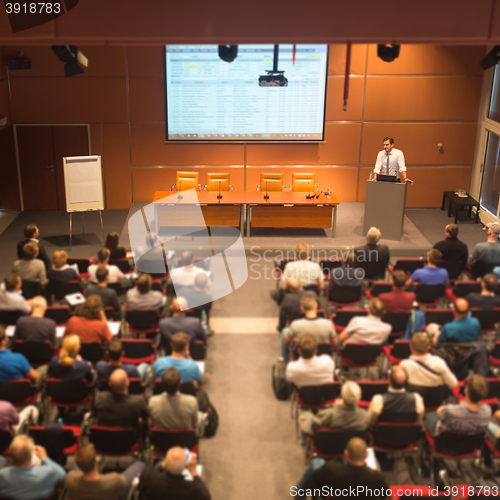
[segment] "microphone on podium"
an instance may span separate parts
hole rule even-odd
[[[219,203],[220,203],[220,199],[222,199],[221,190],[221,182],[219,179],[219,193],[217,197],[219,199]]]
[[[268,182],[266,179],[266,194],[264,195],[264,199],[268,200],[269,199],[268,190]]]
[[[182,181],[180,181],[179,193],[177,198],[179,199],[183,199],[182,190]]]

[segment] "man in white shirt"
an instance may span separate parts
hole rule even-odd
[[[117,266],[108,264],[109,260],[110,252],[108,248],[101,248],[97,254],[98,262],[88,267],[89,280],[93,283],[98,283],[96,272],[98,268],[103,266],[108,269],[108,283],[121,283],[125,276],[122,272]]]
[[[381,345],[387,340],[392,330],[392,325],[381,321],[381,319],[385,312],[385,307],[383,302],[378,298],[373,298],[369,305],[369,314],[366,316],[356,316],[351,319],[345,329],[338,337],[339,341],[347,343],[362,342],[373,345]]]
[[[188,287],[193,288],[196,276],[201,273],[206,272],[201,268],[194,265],[194,257],[192,251],[184,251],[181,256],[180,262],[181,266],[172,270],[170,273],[170,277],[174,286],[177,296],[182,295],[182,287]]]
[[[403,183],[406,182],[413,185],[413,181],[406,177],[406,169],[404,155],[402,151],[394,148],[394,139],[390,137],[386,137],[383,141],[383,150],[378,153],[374,171],[374,180],[377,180],[378,174],[385,175],[397,176],[398,180]]]
[[[446,385],[452,390],[458,386],[458,381],[455,375],[451,371],[445,361],[441,357],[428,353],[431,347],[429,338],[425,333],[419,332],[412,337],[410,347],[412,354],[408,359],[402,361],[400,365],[407,371],[409,384],[427,387],[434,387]]]
[[[301,243],[296,248],[296,252],[297,260],[286,264],[281,280],[281,289],[286,291],[288,278],[292,277],[297,278],[300,282],[302,287],[305,288],[315,285],[319,289],[324,289],[324,277],[322,269],[318,263],[308,260],[310,255],[310,247],[305,243]]]
[[[286,369],[286,377],[287,381],[293,384],[298,388],[305,386],[323,385],[332,382],[334,373],[335,366],[332,357],[326,354],[317,355],[318,344],[314,336],[310,334],[305,334],[300,338],[298,350],[300,354],[299,359],[288,363]]]
[[[31,309],[31,301],[27,301],[21,294],[22,284],[21,278],[15,273],[9,273],[0,286],[0,309],[5,310],[18,310],[24,313],[30,313]]]

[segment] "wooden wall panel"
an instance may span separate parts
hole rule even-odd
[[[105,169],[106,195],[107,208],[112,209],[128,209],[131,205],[132,200],[131,187],[130,157],[129,142],[129,132],[127,124],[103,124],[103,131],[104,142],[103,155],[103,161]]]
[[[102,136],[103,130],[102,124],[98,123],[90,124],[90,130],[91,152],[92,155],[103,155],[103,151]]]
[[[131,126],[132,142],[131,140],[133,166],[182,165],[193,165],[206,164],[211,165],[244,164],[244,146],[240,144],[231,145],[203,144],[165,144],[166,124],[133,124]]]
[[[124,78],[43,78],[16,78],[11,81],[14,117],[15,123],[73,123],[96,122],[127,122],[126,82]]]
[[[163,78],[130,78],[129,83],[130,122],[149,122],[153,121],[160,122],[165,122],[165,87]]]
[[[461,77],[367,77],[365,111],[364,119],[370,121],[424,120],[424,121],[445,120],[477,121],[482,82],[482,76],[463,76]]]
[[[0,194],[0,209],[13,209],[20,210],[21,206],[19,192],[19,186],[15,153],[13,127],[10,126],[0,129],[0,159],[1,171]]]
[[[351,77],[349,81],[349,94],[347,111],[343,110],[344,81],[344,77],[334,77],[330,76],[328,79],[326,111],[326,121],[360,121],[362,116],[364,81],[364,77]]]
[[[395,147],[402,150],[405,156],[405,160],[408,165],[421,165],[425,164],[438,165],[472,165],[475,143],[476,123],[393,123],[365,123],[363,129],[363,141],[361,159],[361,165],[375,164],[377,153],[382,150],[383,139],[389,135],[395,139]],[[438,143],[443,144],[442,154],[437,147]]]
[[[2,78],[4,79],[0,79],[0,116],[7,116],[7,124],[4,128],[8,126],[12,125],[12,121],[10,99],[8,86],[8,82],[6,78]],[[0,125],[0,131],[2,128]]]
[[[329,60],[328,75],[345,75],[346,53],[346,44],[333,44],[329,46]],[[351,53],[350,74],[363,75],[365,74],[366,59],[368,45],[364,44],[355,44],[351,46]]]
[[[127,47],[128,67],[130,77],[142,77],[149,76],[164,77],[165,73],[165,51],[164,46],[159,46],[137,47]]]

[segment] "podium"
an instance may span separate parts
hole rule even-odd
[[[382,239],[397,240],[402,239],[405,213],[406,193],[406,183],[375,181],[367,180],[364,222],[364,235],[373,226],[379,228],[382,234]]]

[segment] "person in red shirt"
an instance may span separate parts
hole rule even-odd
[[[106,318],[101,297],[97,295],[92,295],[86,298],[85,303],[81,305],[78,316],[74,316],[68,321],[64,336],[74,334],[78,336],[82,344],[87,343],[98,343],[102,345],[108,342],[112,339],[112,335],[109,329]]]
[[[383,293],[379,295],[379,297],[385,305],[386,311],[390,313],[411,312],[413,303],[416,299],[416,296],[414,292],[409,292],[405,291],[406,275],[403,270],[396,270],[393,274],[393,288],[391,292]]]

